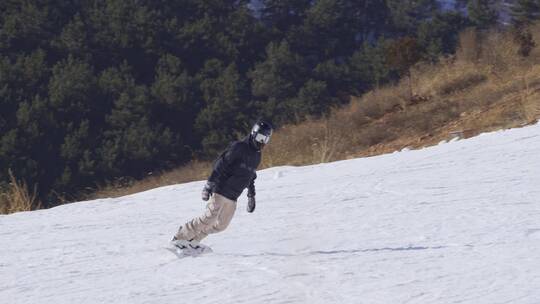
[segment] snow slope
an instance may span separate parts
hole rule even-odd
[[[126,197],[77,203],[46,210],[0,216],[0,303],[371,303],[540,303],[540,125],[486,134],[467,140],[456,141],[417,151],[407,151],[380,156],[305,167],[281,167],[260,171],[257,186],[258,207],[254,214],[245,213],[246,197],[241,196],[237,213],[228,230],[205,239],[215,253],[196,258],[178,259],[164,248],[179,224],[201,213],[204,205],[199,198],[202,182],[165,187]]]

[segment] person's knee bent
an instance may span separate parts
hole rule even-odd
[[[217,232],[221,232],[225,230],[229,225],[230,221],[228,222],[221,222],[219,221],[214,225],[213,230],[213,231]]]
[[[210,223],[216,221],[220,213],[220,211],[222,207],[221,205],[217,204],[213,201],[211,201],[207,206],[206,210],[203,216],[199,218],[202,220],[201,221]]]

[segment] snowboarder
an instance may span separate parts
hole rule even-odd
[[[171,241],[173,245],[181,249],[195,249],[199,247],[199,242],[210,234],[221,232],[227,228],[235,212],[238,198],[246,187],[248,199],[247,211],[251,213],[255,210],[256,205],[255,196],[255,188],[256,170],[261,160],[261,151],[269,141],[273,131],[271,123],[260,119],[252,128],[251,133],[242,140],[233,142],[215,161],[212,172],[202,190],[202,199],[208,202],[205,213],[201,216],[193,219],[181,226]]]

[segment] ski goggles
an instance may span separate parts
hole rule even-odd
[[[271,135],[267,135],[259,133],[257,133],[255,137],[255,141],[256,141],[263,144],[268,144],[268,143],[270,140]]]

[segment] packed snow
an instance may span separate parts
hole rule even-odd
[[[203,181],[165,187],[129,196],[70,204],[51,209],[0,216],[0,303],[357,303],[540,303],[540,125],[485,134],[471,139],[454,141],[425,149],[303,167],[277,167],[257,172],[257,208],[253,214],[247,213],[245,192],[240,199],[235,217],[226,232],[209,236],[204,242],[215,251],[202,256],[179,259],[165,248],[180,224],[202,213],[205,205],[200,198]]]

